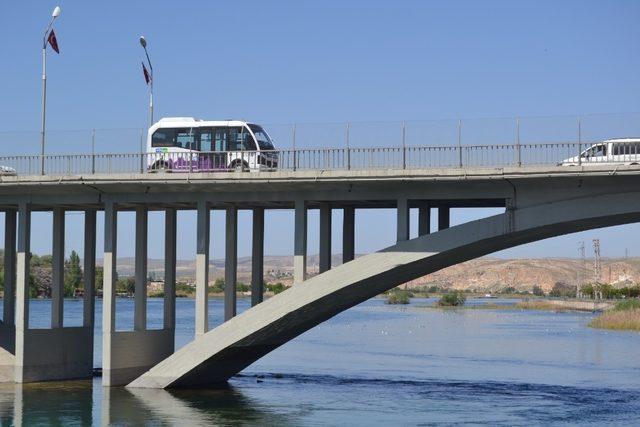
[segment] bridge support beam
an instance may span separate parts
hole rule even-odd
[[[5,230],[4,253],[4,289],[3,312],[3,323],[13,327],[15,323],[15,312],[16,260],[16,220],[17,218],[16,211],[5,211]]]
[[[439,207],[438,210],[438,231],[446,229],[450,227],[450,207]]]
[[[197,243],[196,266],[196,282],[195,333],[196,337],[202,335],[208,331],[208,290],[209,256],[210,228],[210,211],[205,201],[202,200],[197,203]]]
[[[298,198],[295,202],[294,251],[294,284],[302,283],[306,278],[307,241],[307,215],[306,202]]]
[[[345,207],[343,210],[343,250],[342,248],[343,263],[345,263],[353,260],[355,256],[355,211],[354,207]]]
[[[402,198],[397,200],[397,241],[399,242],[409,240],[409,224],[410,226],[409,207],[408,201],[406,198]]]
[[[90,328],[92,335],[95,318],[95,276],[96,254],[96,210],[89,209],[84,211],[84,248],[83,271],[83,285],[84,289],[83,306],[83,326]]]
[[[418,235],[421,236],[425,235],[430,234],[431,210],[429,206],[419,206],[418,223]]]
[[[253,208],[253,216],[252,220],[253,224],[252,237],[252,264],[251,287],[251,305],[255,306],[263,301],[264,283],[264,207]]]
[[[237,207],[228,207],[226,210],[226,228],[225,271],[225,277],[224,300],[225,304],[224,311],[224,317],[225,321],[229,320],[236,315],[236,302],[237,280]]]
[[[53,221],[52,274],[51,305],[52,303],[51,316],[51,328],[63,328],[64,296],[64,262],[65,240],[65,210],[56,206],[53,211]]]
[[[175,325],[176,315],[175,311],[176,303],[176,253],[177,231],[177,214],[174,208],[165,209],[165,249],[164,272],[164,316],[163,321],[164,329],[175,331]]]
[[[138,331],[142,331],[146,330],[147,318],[147,271],[148,237],[148,210],[146,206],[138,206],[136,210],[135,254],[135,283],[134,330]]]
[[[331,225],[332,217],[331,219],[332,212],[331,208],[328,204],[320,207],[319,247],[319,273],[322,273],[331,269]]]
[[[4,255],[4,283],[3,320],[0,324],[0,382],[13,382],[15,378],[15,301],[16,271],[16,211],[13,210],[5,212],[5,232]]]
[[[104,244],[103,267],[103,318],[102,322],[103,334],[103,368],[102,385],[107,386],[112,385],[115,373],[112,369],[113,364],[112,353],[112,339],[115,332],[115,302],[116,294],[115,290],[116,274],[117,240],[117,210],[116,205],[109,201],[105,203],[104,214]]]

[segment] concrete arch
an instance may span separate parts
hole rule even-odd
[[[508,209],[505,213],[456,226],[438,232],[402,242],[372,254],[361,257],[312,278],[252,308],[193,341],[130,383],[129,387],[161,388],[208,385],[223,382],[269,352],[304,332],[343,311],[397,285],[455,264],[525,243],[579,231],[640,221],[640,192],[626,192],[615,194],[585,194],[566,200],[551,200],[540,197],[536,203],[528,203],[526,207]]]

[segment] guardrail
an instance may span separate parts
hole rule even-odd
[[[241,170],[343,170],[490,167],[554,165],[627,164],[640,163],[640,144],[628,143],[611,148],[599,149],[596,143],[558,143],[452,146],[432,146],[328,148],[266,151],[190,152],[173,153],[165,152],[142,153],[44,155],[44,173],[50,175],[76,175],[134,173],[148,173],[160,171],[169,171],[179,173],[190,173]],[[41,175],[41,155],[0,157],[0,173],[7,175]]]

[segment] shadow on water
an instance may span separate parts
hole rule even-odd
[[[213,390],[184,390],[170,391],[150,389],[103,388],[98,380],[40,383],[22,385],[12,384],[0,384],[0,422],[2,426],[9,425],[23,426],[46,425],[60,426],[75,425],[228,425],[242,423],[273,424],[291,425],[286,416],[257,409],[256,404],[237,389],[230,386]]]

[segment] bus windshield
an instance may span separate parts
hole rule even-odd
[[[273,150],[274,148],[273,144],[270,138],[266,132],[265,132],[261,126],[253,124],[248,125],[254,134],[257,142],[261,150]]]

